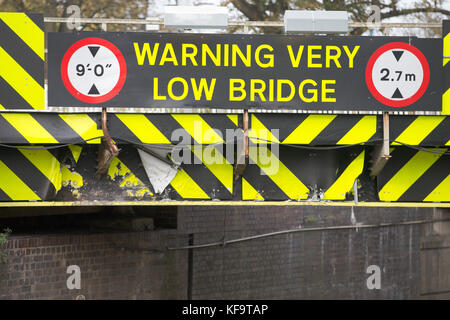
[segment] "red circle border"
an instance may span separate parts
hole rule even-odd
[[[76,98],[87,103],[102,103],[111,99],[119,93],[125,83],[127,71],[125,59],[119,49],[109,41],[99,38],[89,37],[75,42],[65,53],[61,63],[61,74],[62,80],[67,90]],[[83,94],[73,87],[68,77],[67,69],[69,61],[74,52],[85,45],[90,45],[95,44],[101,45],[111,50],[116,57],[119,63],[120,71],[119,80],[113,89],[104,95],[92,97]]]
[[[415,47],[409,44],[402,42],[394,42],[382,46],[374,52],[370,58],[366,68],[366,83],[370,91],[375,98],[380,102],[386,105],[393,107],[404,107],[408,106],[412,104],[422,97],[426,90],[428,86],[430,78],[430,70],[429,65],[425,57],[422,52]],[[423,80],[421,85],[418,91],[414,95],[407,99],[403,100],[395,100],[389,99],[381,95],[375,86],[372,80],[372,73],[373,67],[376,61],[380,55],[389,50],[398,48],[406,50],[412,52],[419,60],[422,66],[423,72]]]

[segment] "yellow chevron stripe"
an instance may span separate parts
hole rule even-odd
[[[21,113],[2,113],[1,116],[8,122],[30,143],[58,143],[58,141],[43,127],[41,125],[31,114]]]
[[[441,114],[446,115],[450,115],[450,88],[443,94],[442,101],[442,110]]]
[[[4,109],[3,105],[0,104],[0,110],[5,110],[5,107]]]
[[[70,145],[69,148],[76,163],[78,160],[81,154],[82,148],[81,146],[74,145]]]
[[[35,109],[45,109],[45,95],[44,88],[29,75],[7,52],[0,46],[0,60],[2,63],[0,70],[0,76],[26,101]]]
[[[283,144],[308,144],[318,136],[336,117],[336,115],[309,115],[283,142]]]
[[[197,143],[202,144],[223,143],[224,141],[221,136],[217,134],[201,116],[197,114],[172,114],[172,117],[190,134]]]
[[[191,177],[183,170],[183,169],[179,170],[174,178],[170,183],[171,185],[177,192],[182,198],[189,199],[211,199]]]
[[[265,143],[271,142],[276,143],[280,143],[277,137],[271,133],[257,117],[253,114],[251,116],[251,128],[249,128],[249,130],[248,135],[250,140],[254,143],[267,144]]]
[[[236,114],[230,114],[226,116],[236,125],[237,128],[238,126],[238,115]]]
[[[205,148],[203,146],[190,146],[191,151],[195,154],[197,158],[201,159],[203,163],[218,180],[228,189],[231,194],[233,193],[233,166],[221,155],[219,151],[211,149],[208,151],[206,148],[213,148],[213,146],[209,146]],[[213,163],[216,157],[219,163]],[[210,155],[214,151],[214,156]]]
[[[257,190],[253,188],[254,187],[250,185],[245,178],[242,178],[242,200],[264,200],[264,199]]]
[[[445,118],[445,116],[419,116],[394,140],[399,142],[411,145],[419,145]],[[393,142],[392,145],[399,145],[400,143]]]
[[[0,14],[0,18],[9,28],[13,30],[16,35],[21,39],[43,60],[45,59],[44,42],[44,31],[40,28],[24,13],[5,12]]]
[[[308,195],[309,190],[268,148],[264,147],[262,154],[267,153],[267,159],[263,159],[257,147],[249,147],[249,156],[253,162],[257,164],[272,181],[291,199],[306,199]]]
[[[449,57],[450,55],[450,33],[443,38],[443,56]],[[450,60],[450,58],[444,58],[443,61],[443,66],[445,66]]]
[[[363,171],[364,163],[365,151],[362,151],[349,165],[337,179],[326,191],[323,198],[325,200],[344,200],[346,193],[352,189],[354,182],[357,178]]]
[[[108,171],[108,175],[113,181],[117,177],[121,177],[121,180],[119,184],[121,188],[130,188],[127,191],[129,196],[133,197],[134,196],[141,198],[147,194],[149,195],[153,195],[149,188],[127,167],[119,158],[115,157],[111,162]]]
[[[337,142],[338,145],[347,144],[354,144],[367,141],[376,133],[376,116],[364,116],[358,123]]]
[[[379,197],[381,201],[397,201],[402,195],[405,192],[441,157],[441,155],[424,151],[418,151],[381,189],[379,193]],[[432,148],[431,150],[438,152],[445,152],[447,149]]]
[[[434,201],[445,202],[450,201],[450,173],[424,200],[426,202],[430,201]]]
[[[86,114],[58,114],[81,138],[85,140],[91,139],[96,137],[102,137],[104,131],[97,129],[97,123],[91,118]],[[102,141],[100,139],[94,139],[86,142],[92,144],[98,144]]]
[[[144,143],[155,144],[172,144],[157,128],[145,115],[141,114],[115,114],[122,122],[140,141]]]
[[[41,198],[33,192],[33,190],[26,185],[21,179],[0,160],[0,177],[1,175],[0,184],[0,189],[6,194],[13,200],[41,200]]]
[[[57,191],[61,188],[61,179],[60,162],[47,150],[38,150],[22,149],[18,150],[51,182]]]
[[[79,173],[70,171],[65,165],[61,166],[61,175],[62,185],[66,187],[70,186],[73,188],[77,189],[83,186],[83,178]]]

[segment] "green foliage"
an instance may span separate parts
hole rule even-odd
[[[13,11],[18,12],[41,13],[48,17],[71,17],[67,10],[70,6],[74,5],[78,6],[80,10],[80,14],[82,18],[107,18],[130,19],[142,19],[147,17],[148,0],[135,0],[131,1],[127,0],[51,0],[0,0],[0,11]],[[70,31],[67,27],[67,23],[49,23],[45,26],[47,32],[65,32]],[[108,31],[136,31],[144,26],[126,25],[122,24],[120,25],[108,25]],[[83,31],[101,30],[101,24],[83,24],[81,27]]]
[[[2,263],[6,263],[7,259],[7,254],[3,251],[6,244],[8,240],[7,238],[11,233],[12,232],[11,229],[7,228],[6,227],[3,231],[3,233],[0,233],[0,264]]]

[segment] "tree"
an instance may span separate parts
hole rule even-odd
[[[123,0],[27,0],[0,0],[0,11],[11,11],[37,13],[42,13],[47,17],[70,17],[73,13],[66,11],[70,6],[75,5],[80,8],[81,17],[86,18],[129,18],[142,19],[147,17],[148,0],[135,0],[131,1]],[[52,23],[46,25],[46,31],[60,32],[69,31],[67,23]],[[138,30],[143,28],[143,26],[131,26],[123,25],[108,25],[108,31],[115,31]],[[80,30],[101,30],[101,24],[86,24],[80,26]]]
[[[281,20],[283,15],[286,10],[341,10],[349,12],[350,19],[354,21],[367,21],[373,12],[370,6],[376,6],[380,8],[380,18],[383,20],[394,17],[405,16],[416,14],[421,14],[438,13],[443,15],[450,16],[450,10],[444,8],[444,4],[445,0],[425,0],[415,1],[414,6],[406,7],[402,4],[400,0],[373,0],[369,1],[353,0],[275,0],[228,0],[224,3],[231,3],[248,19],[254,21],[274,21]],[[282,29],[264,28],[263,32],[282,32]],[[364,28],[360,28],[351,32],[354,34],[360,34],[366,30]]]

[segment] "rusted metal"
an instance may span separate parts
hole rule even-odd
[[[377,176],[381,171],[391,156],[390,156],[389,125],[389,113],[384,111],[383,116],[383,143],[376,146],[373,155],[372,162],[372,166],[370,169],[370,176],[373,178]]]
[[[107,126],[107,112],[106,108],[102,108],[102,116],[101,121],[102,125],[102,129],[104,137],[102,138],[101,143],[98,154],[97,160],[98,164],[96,173],[98,178],[100,178],[107,171],[112,160],[119,154],[120,150],[114,142],[109,134]]]
[[[234,171],[234,180],[238,180],[240,176],[242,176],[246,167],[248,163],[249,154],[249,150],[248,127],[248,110],[244,110],[243,119],[243,141],[241,142],[238,141],[237,157],[237,161],[235,162]],[[242,142],[243,147],[240,151],[239,147],[241,144]]]

